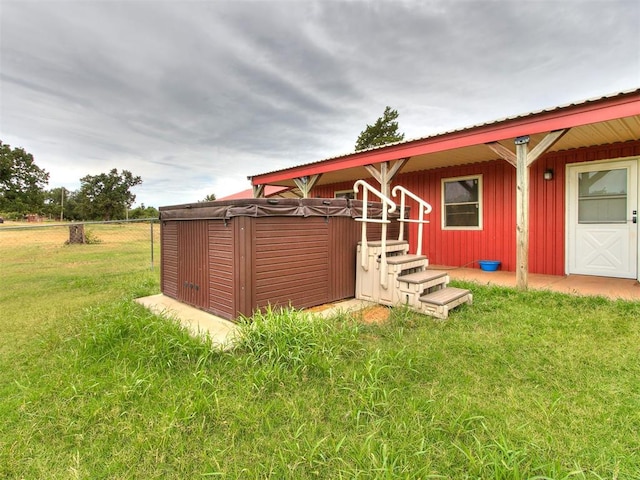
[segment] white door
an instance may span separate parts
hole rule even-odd
[[[638,264],[638,159],[621,161],[572,165],[567,166],[568,191],[567,204],[567,269],[567,273],[626,278],[637,278]]]

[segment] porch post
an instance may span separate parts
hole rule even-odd
[[[529,165],[527,164],[529,136],[515,138],[516,152],[516,284],[518,289],[522,290],[526,290],[528,286],[528,262],[529,240]]]
[[[528,286],[529,223],[529,194],[530,166],[542,155],[546,152],[567,133],[570,129],[563,129],[549,132],[530,152],[528,148],[530,136],[523,136],[515,138],[516,151],[515,155],[509,149],[498,142],[493,142],[485,144],[502,158],[516,167],[516,284],[519,289],[526,290]]]

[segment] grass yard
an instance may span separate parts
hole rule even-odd
[[[154,226],[156,272],[150,272],[150,223],[131,223],[127,224],[103,224],[87,225],[84,232],[97,243],[86,245],[64,245],[69,237],[69,230],[66,226],[58,227],[43,227],[39,223],[20,230],[5,230],[0,226],[0,302],[2,337],[0,352],[3,356],[7,348],[12,352],[15,344],[42,334],[54,326],[72,325],[68,317],[77,313],[87,306],[100,304],[111,299],[120,299],[124,291],[133,296],[141,289],[145,292],[158,290],[159,262],[159,225]]]
[[[342,478],[639,479],[640,470],[640,303],[474,286],[474,306],[460,308],[444,323],[395,309],[385,325],[362,324],[357,318],[310,319],[299,312],[267,313],[255,317],[236,352],[220,352],[191,337],[172,320],[152,315],[131,298],[158,292],[159,272],[148,269],[148,241],[119,241],[119,232],[95,232],[102,244],[65,246],[60,242],[7,241],[7,232],[0,232],[0,418],[0,478],[150,478]]]

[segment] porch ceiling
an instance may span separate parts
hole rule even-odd
[[[636,140],[640,139],[640,115],[571,128],[547,153],[584,147]],[[496,153],[484,144],[462,147],[411,156],[400,173],[405,173],[451,166],[483,162],[497,159]],[[323,185],[356,180],[371,177],[363,166],[355,166],[347,169],[336,163],[335,169],[329,169],[323,173],[316,185]],[[546,133],[530,135],[530,143],[531,149],[545,137]],[[291,178],[274,182],[269,184],[295,187],[295,181]],[[514,144],[515,136],[498,142],[515,152]]]

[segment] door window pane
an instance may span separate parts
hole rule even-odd
[[[579,173],[578,180],[579,191],[578,208],[578,223],[626,223],[627,199],[627,169],[616,169],[591,172],[585,172]]]

